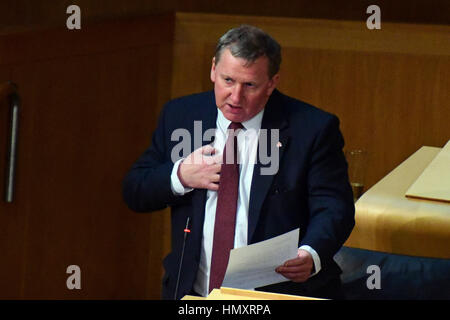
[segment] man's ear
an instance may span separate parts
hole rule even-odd
[[[212,64],[211,68],[210,77],[211,80],[214,84],[216,77],[216,72],[215,57],[213,57],[212,60]]]
[[[271,95],[273,91],[277,86],[279,82],[280,78],[280,77],[279,73],[277,73],[269,80],[269,84],[267,90],[267,94],[270,95]]]

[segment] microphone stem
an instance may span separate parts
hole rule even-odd
[[[183,260],[184,256],[185,247],[186,243],[187,235],[189,231],[188,229],[189,225],[189,221],[190,219],[188,216],[186,223],[186,227],[184,231],[184,236],[182,249],[179,267],[176,285],[175,291],[174,300],[177,300],[178,290],[181,273]]]

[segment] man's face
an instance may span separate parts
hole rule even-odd
[[[234,57],[231,53],[229,49],[224,49],[219,61],[216,65],[214,57],[211,70],[211,80],[214,84],[215,97],[217,106],[222,112],[227,119],[233,122],[243,122],[249,120],[261,111],[265,106],[267,101],[278,82],[279,78],[278,74],[269,79],[268,72],[268,58],[265,56],[261,56],[252,63],[248,64],[246,60]]]

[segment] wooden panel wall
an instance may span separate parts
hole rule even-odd
[[[0,37],[0,80],[13,80],[18,86],[22,101],[20,121],[16,192],[15,203],[9,204],[0,199],[0,251],[3,257],[0,269],[0,298],[73,299],[159,298],[162,273],[164,215],[161,211],[147,216],[131,212],[122,201],[121,184],[123,177],[137,157],[148,147],[160,106],[170,98],[170,74],[172,59],[173,16],[85,27],[80,32],[61,29]],[[81,269],[81,290],[69,290],[66,286],[66,267],[77,264]],[[3,136],[6,109],[2,103],[1,115],[2,147],[5,143]],[[0,154],[4,158],[4,148]]]
[[[339,116],[346,143],[346,149],[364,148],[369,154],[366,170],[367,187],[372,186],[422,145],[441,146],[450,139],[450,79],[450,27],[384,23],[381,30],[368,30],[363,22],[256,17],[178,13],[177,18],[172,93],[173,97],[212,88],[209,78],[209,70],[216,40],[229,28],[245,23],[256,25],[273,35],[283,47],[283,57],[280,88],[282,92],[317,106]]]
[[[429,23],[434,24],[450,24],[449,10],[450,4],[447,0],[379,0],[375,2],[371,0],[348,0],[344,1],[326,0],[315,1],[305,0],[285,0],[281,1],[263,0],[228,1],[224,0],[126,0],[61,0],[57,1],[39,0],[2,0],[0,4],[0,32],[13,32],[24,28],[49,27],[64,27],[67,18],[66,9],[69,5],[75,4],[81,8],[82,18],[82,25],[103,22],[107,20],[128,18],[175,12],[195,12],[240,15],[283,17],[365,21],[367,17],[366,10],[369,5],[376,4],[381,8],[383,22]]]

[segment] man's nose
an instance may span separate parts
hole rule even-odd
[[[237,85],[233,86],[231,94],[231,101],[233,105],[239,106],[240,102],[241,103],[243,92],[243,88],[241,84],[235,84]]]

